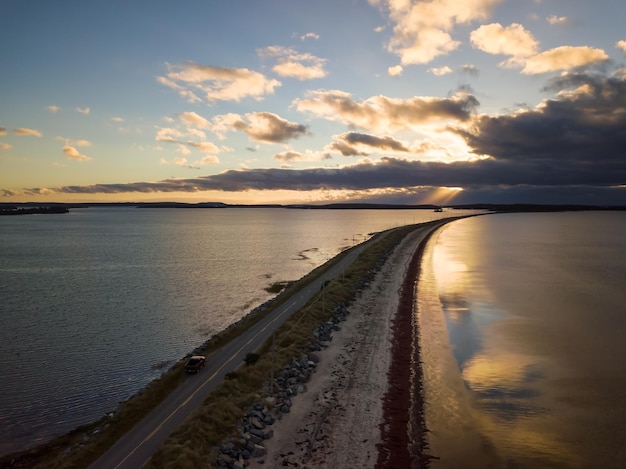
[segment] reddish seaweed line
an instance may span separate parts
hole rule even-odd
[[[388,389],[383,400],[383,422],[380,426],[382,442],[378,447],[378,457],[376,469],[399,468],[427,468],[430,457],[426,453],[425,433],[426,429],[424,421],[422,387],[422,372],[417,335],[414,305],[415,301],[416,284],[420,270],[421,259],[426,244],[432,233],[432,230],[419,245],[410,262],[402,285],[398,309],[392,323],[392,354],[388,377]],[[414,396],[410,395],[413,388]]]

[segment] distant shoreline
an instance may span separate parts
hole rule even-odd
[[[220,202],[203,202],[195,203],[173,202],[105,202],[83,203],[67,203],[53,202],[49,203],[33,202],[24,202],[22,203],[0,203],[0,214],[16,214],[14,213],[2,213],[29,210],[44,210],[40,212],[28,212],[32,213],[65,213],[74,208],[96,208],[100,207],[145,208],[209,209],[266,208],[314,210],[435,210],[439,209],[456,210],[483,210],[504,213],[541,212],[585,211],[626,211],[626,205],[615,205],[609,206],[601,205],[557,204],[529,204],[525,203],[511,204],[480,203],[474,204],[448,204],[444,205],[430,204],[409,205],[387,204],[357,203],[307,204],[228,204]]]

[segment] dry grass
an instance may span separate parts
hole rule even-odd
[[[376,271],[379,263],[415,226],[393,231],[362,253],[343,275],[330,282],[303,308],[291,316],[275,333],[274,355],[272,359],[272,339],[268,340],[258,351],[258,360],[252,365],[242,366],[227,379],[207,398],[203,404],[163,445],[146,467],[152,468],[211,467],[217,456],[217,445],[227,439],[236,437],[236,424],[244,415],[244,411],[260,398],[260,394],[271,375],[273,362],[275,370],[279,370],[290,363],[293,358],[299,358],[311,343],[314,330],[322,323],[329,320],[333,313],[332,306],[337,303],[350,304],[369,275]]]

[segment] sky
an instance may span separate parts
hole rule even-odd
[[[134,0],[0,0],[0,202],[117,202],[162,201],[243,203],[311,203],[358,202],[405,204],[526,203],[624,205],[626,201],[626,5],[623,0],[253,0]]]

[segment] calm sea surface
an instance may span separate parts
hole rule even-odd
[[[103,416],[159,375],[174,362],[271,297],[264,289],[274,282],[299,279],[346,248],[367,239],[369,233],[458,213],[411,210],[304,210],[270,209],[143,209],[117,208],[74,209],[68,214],[0,217],[0,455],[24,448]]]
[[[430,244],[424,259],[418,294],[418,310],[426,384],[427,418],[432,453],[441,458],[433,463],[433,468],[482,467],[577,467],[626,468],[626,246],[626,212],[587,212],[579,213],[489,215],[456,221],[443,228]]]

